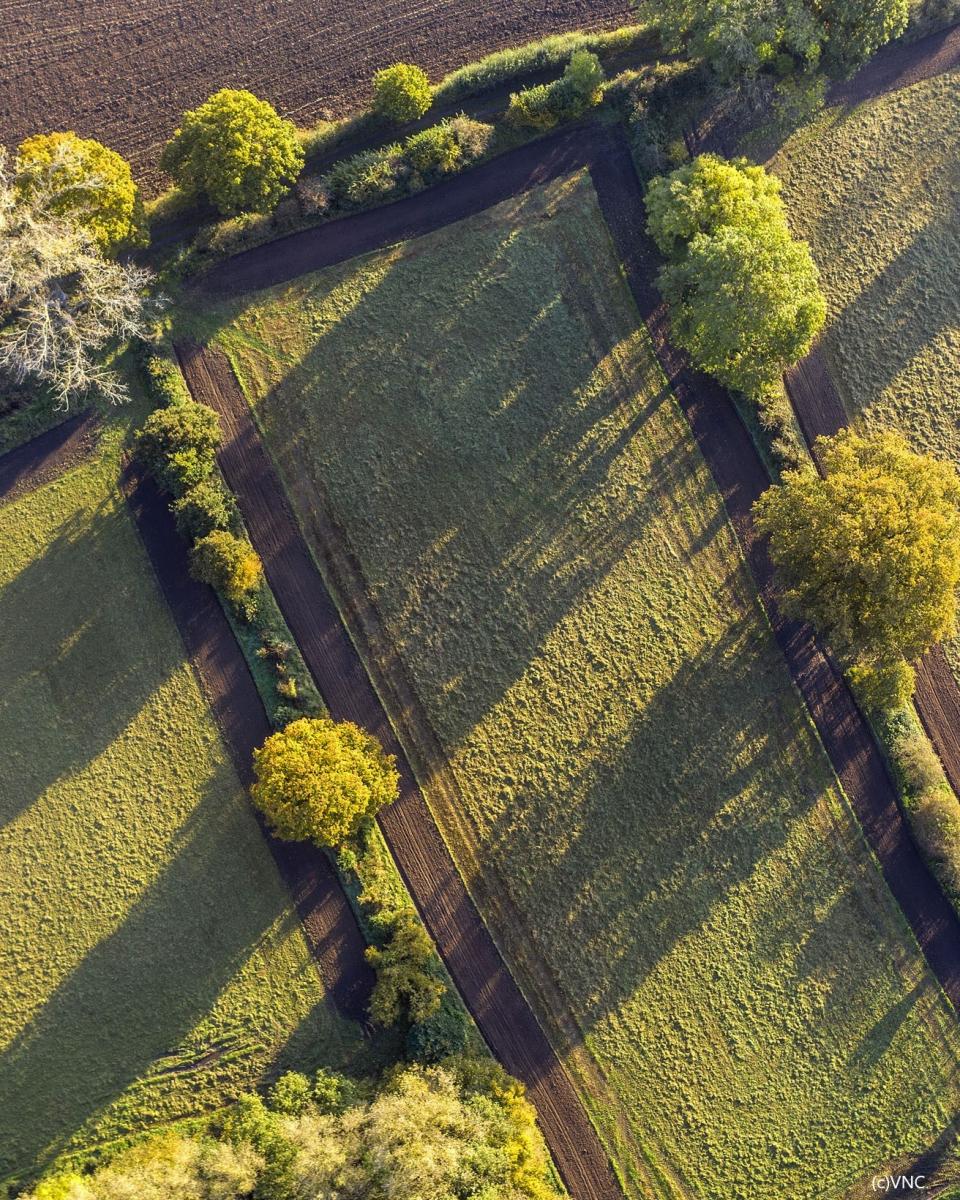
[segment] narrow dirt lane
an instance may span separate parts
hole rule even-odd
[[[374,733],[396,759],[400,775],[400,798],[379,817],[383,832],[426,925],[485,1039],[503,1066],[526,1084],[553,1156],[571,1194],[579,1200],[617,1200],[622,1197],[606,1155],[563,1068],[477,912],[413,776],[402,749],[307,546],[228,362],[219,351],[184,344],[176,347],[191,393],[220,413],[223,438],[219,461],[229,484],[238,497],[247,526],[284,615],[333,718],[353,721]]]
[[[186,545],[177,531],[166,502],[151,481],[128,468],[120,483],[160,586],[243,785],[251,782],[251,754],[271,731],[260,697],[232,630],[212,589],[190,578]],[[294,901],[327,995],[343,1017],[364,1021],[374,975],[363,957],[366,943],[338,879],[325,854],[307,844],[286,843],[272,837],[261,821],[261,829]],[[242,903],[242,897],[224,897],[226,904]]]
[[[0,456],[0,501],[8,501],[46,484],[89,455],[96,448],[99,422],[93,412],[85,412],[72,417],[28,442]]]

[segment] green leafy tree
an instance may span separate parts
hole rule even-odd
[[[377,980],[370,999],[370,1013],[373,1020],[388,1027],[403,1019],[413,1022],[424,1022],[438,1011],[446,988],[433,969],[435,949],[418,916],[411,910],[402,910],[392,918],[390,935],[384,947],[370,946],[366,952],[367,960],[377,972]]]
[[[191,572],[194,578],[215,588],[231,605],[238,614],[250,621],[256,611],[257,599],[263,576],[262,563],[249,541],[226,530],[217,529],[198,540],[191,551],[190,562]]]
[[[412,167],[423,174],[443,174],[455,171],[461,162],[462,152],[454,131],[444,122],[413,134],[404,142],[403,156]]]
[[[648,219],[647,229],[663,254],[671,258],[682,258],[690,241],[698,234],[713,234],[722,226],[731,225],[746,229],[776,225],[786,230],[786,214],[780,197],[781,181],[760,166],[751,164],[744,158],[726,160],[714,154],[703,154],[666,175],[655,177],[646,189],[645,202]]]
[[[428,77],[420,67],[410,64],[398,63],[376,72],[373,81],[373,110],[385,119],[398,124],[418,119],[428,111],[434,100]]]
[[[136,450],[139,458],[164,490],[176,496],[182,495],[208,478],[215,464],[215,454],[221,438],[218,415],[206,405],[187,400],[176,402],[155,410],[148,416],[136,439]]]
[[[676,49],[684,48],[691,56],[704,59],[724,81],[754,75],[766,66],[773,66],[782,55],[788,55],[805,70],[813,70],[822,64],[835,73],[847,73],[867,60],[881,45],[905,31],[909,12],[909,0],[647,0],[647,13],[659,22],[666,43]]]
[[[236,517],[236,506],[232,496],[216,476],[212,473],[187,489],[171,506],[179,531],[190,541],[201,539],[215,530],[229,529]]]
[[[671,332],[676,343],[688,351],[696,364],[726,386],[755,397],[774,382],[785,369],[805,355],[825,322],[826,304],[819,286],[819,275],[806,243],[794,241],[782,231],[769,225],[747,230],[725,225],[712,236],[696,234],[682,262],[667,265],[661,272],[657,283],[671,307]]]
[[[355,835],[360,826],[397,797],[399,779],[392,756],[388,756],[375,738],[350,722],[335,723],[327,718],[306,718],[292,721],[282,731],[272,735],[254,755],[255,786],[251,789],[254,801],[265,814],[276,836],[291,840],[309,839],[322,846],[340,847]]]
[[[956,588],[960,579],[960,478],[952,465],[911,451],[902,437],[890,431],[864,437],[848,429],[817,443],[826,476],[822,479],[810,471],[787,472],[781,484],[768,490],[755,506],[758,529],[770,536],[770,553],[783,585],[789,610],[805,615],[854,665],[853,682],[866,690],[868,703],[892,707],[912,689],[912,673],[903,660],[914,660],[956,627]]]
[[[188,193],[206,196],[224,216],[247,212],[270,212],[292,187],[304,165],[304,153],[293,124],[281,118],[269,103],[244,90],[221,89],[195,110],[185,112],[180,126],[162,152],[160,166]]]
[[[53,196],[49,211],[75,220],[89,231],[100,250],[109,254],[125,244],[145,244],[147,239],[143,209],[129,164],[117,153],[95,140],[81,138],[72,132],[52,132],[27,138],[18,148],[15,167],[18,188],[27,195],[48,189]]]
[[[289,1071],[280,1076],[272,1086],[269,1093],[269,1107],[274,1112],[289,1116],[300,1116],[314,1100],[313,1086],[309,1078],[301,1072]]]

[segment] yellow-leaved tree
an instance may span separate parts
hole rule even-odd
[[[269,737],[252,758],[256,780],[251,792],[254,800],[267,818],[275,835],[288,840],[310,840],[324,847],[340,847],[356,834],[362,823],[397,797],[399,779],[393,757],[385,753],[376,738],[350,722],[335,723],[328,718],[301,718]]]
[[[807,471],[786,472],[782,484],[770,488],[754,506],[759,530],[770,535],[770,553],[782,581],[788,606],[811,621],[852,665],[851,675],[867,702],[877,707],[895,707],[910,697],[914,679],[909,663],[955,629],[960,570],[960,477],[953,465],[911,450],[901,435],[890,431],[865,436],[848,429],[816,443],[826,477]]]

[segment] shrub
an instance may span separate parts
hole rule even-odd
[[[510,95],[506,119],[513,124],[546,130],[554,127],[560,119],[556,104],[556,97],[553,84],[540,84]]]
[[[494,126],[471,118],[462,113],[446,121],[447,127],[455,139],[460,149],[463,162],[468,163],[482,158],[488,151],[495,131]]]
[[[178,497],[208,477],[215,465],[215,453],[220,441],[219,421],[215,412],[205,405],[187,399],[155,410],[147,418],[136,438],[136,451],[140,460],[164,490]]]
[[[392,1025],[403,1019],[413,1022],[424,1022],[437,1012],[446,988],[432,969],[435,951],[432,942],[415,912],[408,909],[399,912],[392,919],[389,938],[383,947],[368,947],[366,957],[377,973],[377,980],[371,996],[370,1013],[373,1020],[382,1025]]]
[[[253,1194],[254,1200],[296,1200],[298,1193],[296,1174],[297,1147],[284,1134],[281,1117],[269,1111],[258,1095],[244,1095],[228,1113],[223,1125],[223,1136],[226,1142],[235,1146],[250,1146],[263,1162]]]
[[[955,897],[960,896],[960,805],[948,787],[937,787],[924,792],[910,807],[911,828],[924,855],[931,861],[934,871],[947,891]]]
[[[331,200],[341,206],[360,207],[382,201],[399,191],[400,183],[401,149],[398,143],[386,147],[361,152],[334,165],[324,178],[325,186]]]
[[[280,1076],[270,1089],[268,1099],[269,1107],[273,1112],[289,1116],[300,1116],[314,1100],[314,1088],[309,1078],[300,1072],[291,1071]]]
[[[578,50],[573,53],[561,78],[548,84],[540,84],[511,95],[506,118],[516,124],[547,130],[562,121],[578,118],[590,107],[598,103],[602,96],[601,87],[604,75],[597,56],[586,50]]]
[[[177,364],[169,358],[158,354],[149,354],[145,365],[149,389],[157,405],[167,405],[183,402],[191,402],[192,398]]]
[[[905,788],[910,795],[915,797],[941,786],[947,781],[941,762],[923,729],[914,725],[898,731],[892,739],[891,749]]]
[[[406,1041],[406,1051],[408,1058],[426,1064],[432,1064],[463,1053],[467,1047],[469,1026],[467,1016],[459,999],[447,989],[436,1012],[424,1020],[411,1024]]]
[[[215,530],[196,542],[191,553],[191,572],[196,579],[213,587],[228,601],[236,612],[247,620],[251,619],[256,610],[256,599],[262,580],[262,563],[249,541],[224,530]]]
[[[229,529],[236,519],[236,506],[233,496],[223,485],[216,475],[210,474],[190,486],[171,506],[179,532],[189,541],[199,540],[216,530]]]
[[[453,130],[444,122],[413,134],[405,141],[402,155],[412,168],[424,175],[449,173],[455,171],[461,162],[462,151]]]
[[[277,836],[291,840],[309,839],[322,846],[339,847],[355,835],[362,822],[373,817],[380,808],[396,799],[399,778],[392,757],[385,754],[377,739],[350,722],[336,723],[325,717],[298,719],[270,737],[252,757],[256,781],[250,793]]]
[[[914,669],[905,661],[900,659],[889,662],[854,661],[848,672],[850,682],[860,702],[868,712],[880,713],[896,710],[908,702],[912,695],[915,683]]]
[[[355,1103],[357,1096],[357,1088],[353,1081],[341,1075],[319,1067],[315,1073],[312,1088],[312,1100],[322,1114],[340,1114]]]
[[[245,90],[221,89],[198,108],[184,114],[182,123],[162,152],[160,167],[171,175],[183,189],[192,194],[204,194],[224,216],[246,212],[269,212],[290,189],[303,167],[304,155],[294,124],[280,118],[272,106]]]
[[[412,64],[399,63],[376,72],[373,81],[373,109],[379,116],[398,124],[414,120],[424,115],[431,106],[433,99],[428,77],[422,69]]]
[[[16,162],[17,184],[20,191],[33,192],[42,180],[53,184],[57,195],[51,210],[59,215],[70,216],[89,231],[102,252],[112,253],[125,244],[145,245],[147,238],[143,207],[128,163],[118,154],[95,140],[81,138],[72,132],[54,132],[30,137],[19,145]]]
[[[565,90],[577,105],[582,106],[581,112],[599,103],[602,94],[601,90],[605,77],[597,54],[581,48],[573,53],[565,69],[563,79]]]

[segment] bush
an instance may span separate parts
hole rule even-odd
[[[314,1076],[312,1088],[312,1100],[321,1113],[338,1115],[355,1103],[357,1098],[357,1088],[353,1081],[341,1075],[319,1067]]]
[[[171,506],[181,536],[192,542],[204,538],[215,530],[225,530],[230,528],[236,520],[237,512],[233,496],[223,485],[216,475],[210,474],[188,488]]]
[[[196,542],[191,553],[191,572],[194,578],[215,588],[245,620],[250,620],[256,611],[256,599],[262,580],[262,563],[249,541],[224,530],[216,530]]]
[[[515,124],[541,129],[548,129],[563,121],[577,118],[600,101],[602,94],[601,87],[604,75],[597,56],[587,50],[577,50],[571,57],[561,78],[548,84],[540,84],[511,95],[506,118]]]
[[[254,752],[253,764],[256,781],[250,793],[277,836],[290,840],[310,839],[320,846],[339,847],[355,835],[362,823],[396,798],[399,778],[392,757],[385,754],[377,739],[350,722],[336,723],[325,717],[296,720],[268,738],[262,748]]]
[[[416,913],[408,908],[393,916],[389,938],[383,947],[368,947],[366,957],[377,973],[377,980],[370,1001],[370,1016],[378,1024],[389,1026],[403,1019],[416,1023],[425,1022],[438,1011],[446,988],[433,970],[434,946]]]
[[[911,828],[923,854],[930,861],[935,873],[946,890],[955,898],[960,897],[960,805],[948,787],[942,786],[928,790],[915,800],[910,809]]]
[[[447,990],[436,1012],[425,1020],[414,1023],[409,1029],[406,1041],[406,1052],[409,1059],[426,1064],[437,1063],[445,1059],[462,1054],[467,1047],[469,1028],[468,1017],[459,999]]]
[[[857,661],[851,666],[848,673],[850,682],[859,701],[868,712],[875,713],[889,712],[900,708],[911,699],[915,683],[914,669],[905,661],[900,659],[889,662]]]
[[[148,417],[136,437],[136,454],[163,490],[177,497],[207,478],[214,468],[216,450],[220,442],[219,420],[215,412],[205,405],[186,399],[155,410]]]
[[[454,137],[460,149],[463,162],[467,163],[475,161],[487,154],[495,131],[494,126],[471,118],[462,113],[446,121],[447,127]]]
[[[272,106],[245,90],[221,89],[198,108],[184,114],[181,125],[162,152],[160,164],[187,193],[206,195],[223,216],[248,212],[268,213],[292,187],[304,165],[304,155],[294,124],[280,118]]]
[[[280,1076],[270,1089],[268,1099],[269,1107],[273,1112],[288,1116],[300,1116],[314,1100],[314,1088],[309,1078],[300,1072],[291,1071]]]
[[[164,406],[182,402],[191,403],[192,398],[177,364],[169,358],[156,354],[150,354],[147,358],[145,365],[148,387],[156,404]]]
[[[453,130],[444,122],[413,134],[406,140],[403,150],[403,157],[411,167],[423,175],[443,174],[455,171],[461,163],[462,151]]]
[[[54,132],[30,137],[19,145],[16,162],[17,186],[28,193],[42,180],[56,181],[58,195],[52,207],[57,214],[70,216],[89,231],[102,251],[112,253],[125,244],[144,245],[148,241],[142,204],[128,163],[118,154],[95,140],[81,138],[72,132]]]
[[[228,1113],[223,1125],[223,1137],[226,1142],[235,1146],[251,1146],[263,1163],[253,1194],[254,1200],[296,1200],[298,1193],[295,1168],[297,1156],[296,1147],[284,1134],[280,1116],[269,1111],[258,1095],[244,1095]]]
[[[919,726],[912,724],[896,732],[891,740],[891,751],[904,786],[909,795],[915,797],[939,787],[947,782],[944,769],[928,737]]]
[[[398,124],[418,119],[426,113],[434,101],[427,74],[419,67],[411,64],[397,63],[376,73],[373,82],[373,109],[379,116]]]
[[[401,183],[400,169],[402,165],[400,144],[393,144],[385,147],[361,152],[334,165],[324,178],[325,187],[332,202],[345,207],[360,207],[380,202],[399,192]]]

